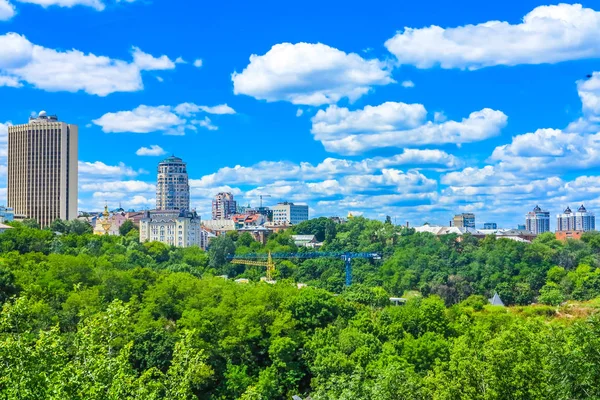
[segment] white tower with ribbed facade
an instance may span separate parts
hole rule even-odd
[[[43,111],[36,117],[31,117],[28,124],[10,126],[8,130],[8,171],[7,200],[8,206],[13,208],[15,212],[36,220],[44,227],[49,226],[55,219],[72,220],[77,218],[78,184],[78,126],[58,121],[57,116],[49,116]]]
[[[186,164],[181,158],[171,156],[159,163],[158,168],[156,202],[156,210],[190,210],[190,193],[188,176]]]

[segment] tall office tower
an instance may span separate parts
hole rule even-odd
[[[31,117],[28,124],[9,126],[8,133],[8,205],[14,209],[15,214],[23,214],[38,221],[41,227],[48,227],[55,219],[72,220],[77,218],[78,182],[78,126],[58,121],[57,116],[49,116],[43,111],[36,117]]]
[[[190,207],[190,193],[186,163],[180,158],[172,156],[160,162],[158,166],[156,201],[156,210],[185,210],[189,211]]]
[[[234,197],[231,193],[226,193],[222,192],[217,194],[214,199],[212,205],[212,220],[226,220],[231,219],[232,216],[236,214],[237,210],[237,204]]]
[[[528,213],[526,216],[526,230],[538,235],[542,233],[550,231],[550,213],[541,209],[537,204],[533,211]]]
[[[568,206],[564,213],[557,216],[557,231],[581,231],[586,232],[595,230],[595,217],[594,213],[588,212],[584,206],[582,205],[574,214]]]
[[[465,213],[461,214],[455,215],[452,221],[451,226],[462,228],[471,228],[475,229],[475,215],[471,213]]]

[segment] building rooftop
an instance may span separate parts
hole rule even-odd
[[[167,163],[183,163],[183,160],[180,158],[173,155],[169,157],[168,157],[160,162],[160,164]]]
[[[29,118],[29,123],[34,123],[53,122],[58,122],[58,117],[55,115],[47,115],[46,111],[40,111],[37,117],[33,116]]]

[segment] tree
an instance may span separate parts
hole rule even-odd
[[[68,233],[78,235],[90,234],[93,232],[93,228],[89,223],[76,219],[74,220],[70,221],[67,223]]]
[[[127,235],[131,230],[135,229],[135,226],[131,220],[127,220],[123,222],[123,223],[119,228],[119,232],[121,236],[127,236]]]
[[[34,219],[24,219],[21,223],[26,227],[28,228],[35,229],[40,229],[40,224]]]
[[[226,265],[227,261],[227,255],[235,253],[235,245],[233,241],[228,235],[223,236],[223,235],[212,240],[211,245],[209,249],[209,264],[210,268],[217,270],[222,267]]]

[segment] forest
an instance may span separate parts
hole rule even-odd
[[[170,247],[160,243],[139,243],[137,231],[130,223],[121,230],[122,236],[94,236],[86,223],[58,221],[43,231],[32,221],[16,223],[0,236],[0,399],[289,399],[296,394],[303,399],[569,399],[600,398],[600,233],[586,233],[580,241],[557,241],[552,234],[543,234],[530,244],[505,239],[446,236],[438,237],[380,221],[356,217],[341,225],[323,217],[308,221],[289,231],[271,236],[265,246],[252,240],[251,235],[233,233],[214,239],[209,250]],[[325,243],[321,251],[379,252],[383,260],[353,260],[353,286],[344,287],[344,262],[336,259],[277,260],[274,285],[260,282],[265,268],[228,263],[228,254],[312,251],[294,246],[291,234],[314,234]],[[497,292],[508,307],[490,306],[487,299]],[[406,297],[406,304],[398,306],[390,302],[389,297]],[[249,284],[235,283],[236,278],[249,278]]]

